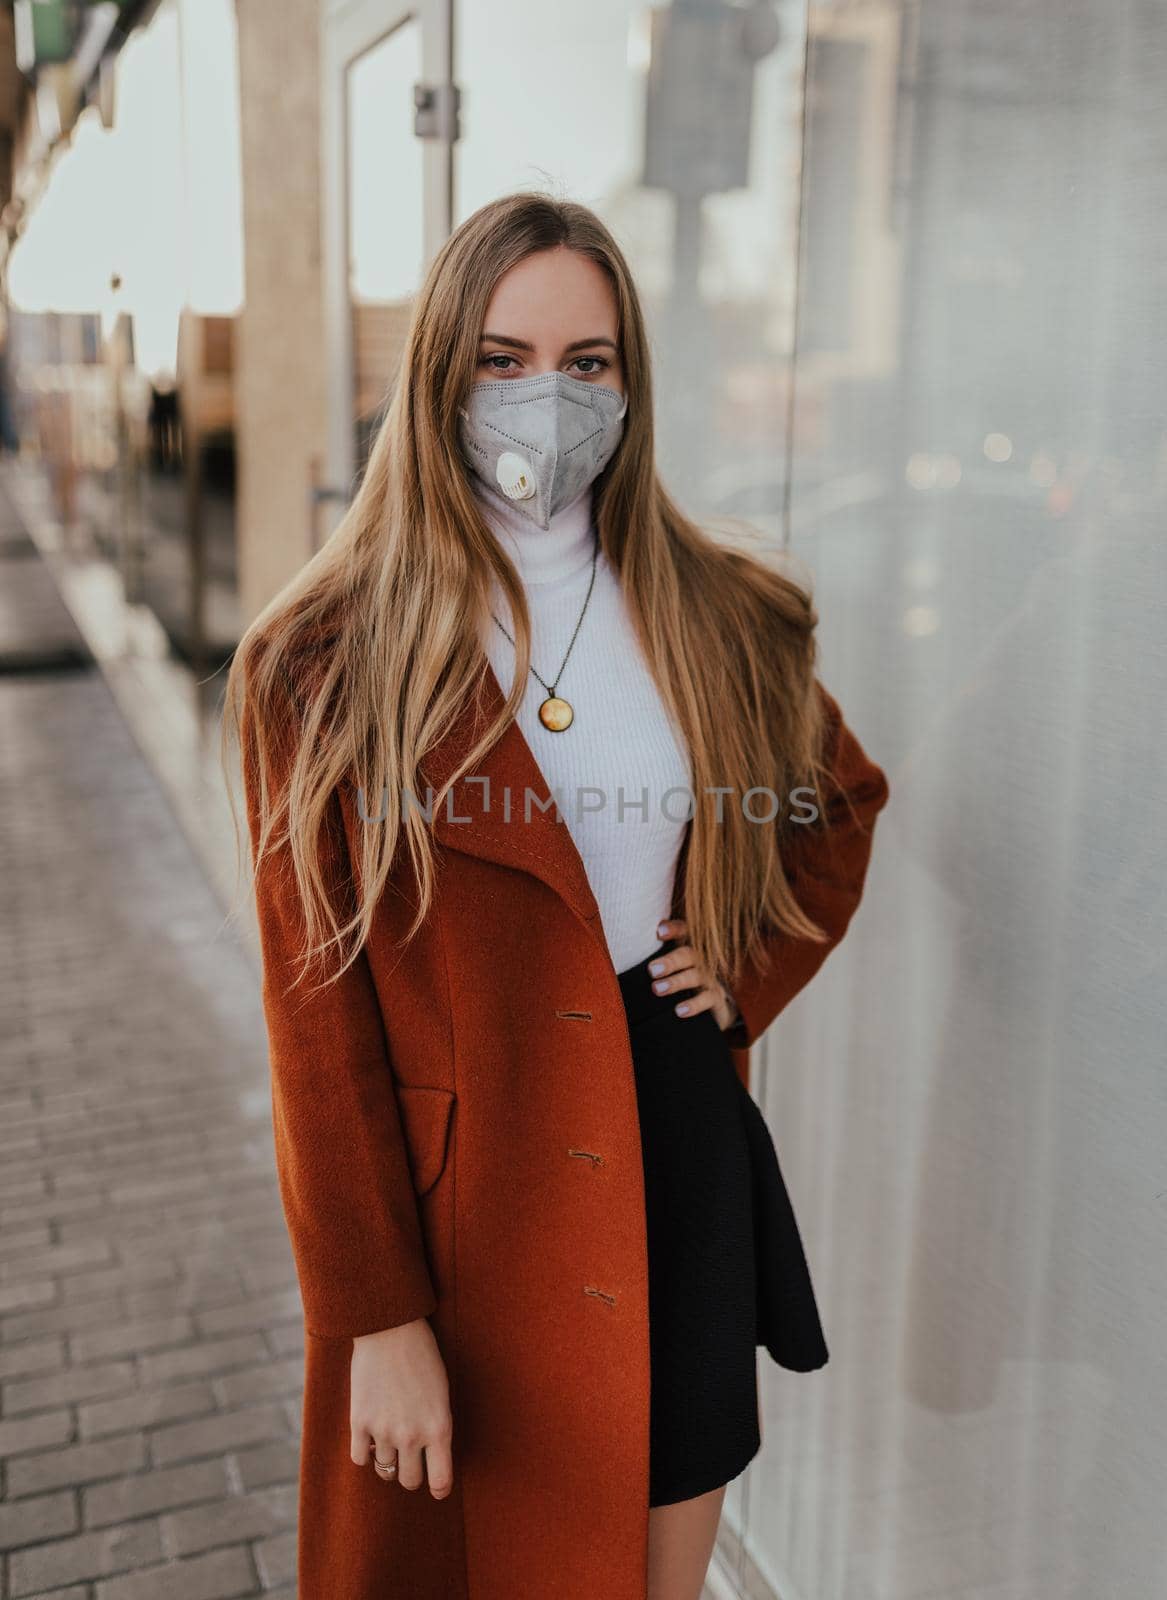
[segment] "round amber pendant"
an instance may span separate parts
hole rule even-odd
[[[570,703],[559,696],[549,696],[539,705],[538,712],[542,724],[552,731],[565,731],[574,720],[574,712]]]

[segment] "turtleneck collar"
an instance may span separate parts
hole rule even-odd
[[[483,508],[488,524],[514,562],[525,585],[551,583],[571,576],[591,563],[594,546],[592,511],[592,484],[588,485],[575,499],[555,512],[546,531],[525,516],[507,498],[475,477],[473,487]]]

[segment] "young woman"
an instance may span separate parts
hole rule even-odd
[[[756,1348],[796,1371],[828,1360],[809,1275],[772,1142],[749,1089],[748,1048],[841,940],[862,893],[875,819],[889,791],[815,674],[814,613],[808,593],[762,561],[714,542],[671,501],[654,470],[653,407],[645,324],[625,259],[601,220],[581,205],[520,193],[481,208],[445,242],[417,297],[400,375],[355,502],[330,541],[248,629],[230,671],[226,722],[239,733],[261,938],[280,1183],[303,1297],[307,1341],[299,1532],[299,1591],[304,1600],[697,1600],[709,1560],[725,1488],[760,1448]]]

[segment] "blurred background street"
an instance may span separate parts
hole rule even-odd
[[[182,1556],[179,1594],[292,1596],[301,1334],[299,1302],[271,1164],[265,1052],[254,970],[241,960],[205,874],[10,503],[0,494],[0,753],[6,802],[0,824],[0,1021],[4,1042],[0,1073],[0,1454],[5,1458],[0,1547],[8,1552],[5,1595],[89,1594],[94,1578],[106,1600],[141,1600],[161,1594],[158,1562]]]
[[[864,904],[845,945],[758,1047],[753,1074],[814,1263],[832,1362],[810,1378],[760,1362],[764,1449],[728,1493],[707,1600],[1152,1600],[1167,1581],[1167,1204],[1164,755],[1167,462],[1167,28],[1161,6],[1130,0],[210,0],[0,0],[0,1600],[198,1600],[293,1592],[301,1312],[275,1185],[257,955],[247,916],[229,922],[236,845],[217,757],[222,679],[243,627],[328,536],[359,480],[425,266],[452,228],[490,197],[541,188],[592,204],[616,233],[643,294],[654,350],[659,467],[670,491],[714,531],[794,554],[814,579],[824,680],[892,784]]]

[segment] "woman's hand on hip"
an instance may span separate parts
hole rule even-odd
[[[655,993],[677,994],[681,997],[675,1009],[682,1017],[695,1015],[710,1009],[720,1029],[724,1031],[735,1021],[738,1013],[736,1004],[727,989],[714,982],[711,974],[699,964],[694,949],[683,943],[648,964]],[[659,923],[656,932],[662,940],[683,939],[687,933],[687,924],[682,920],[670,920]],[[693,990],[697,993],[682,993]]]
[[[369,1466],[388,1483],[415,1491],[427,1481],[434,1499],[448,1497],[453,1486],[452,1429],[447,1372],[431,1326],[424,1317],[405,1324],[354,1339],[350,1373],[351,1458],[357,1466]]]

